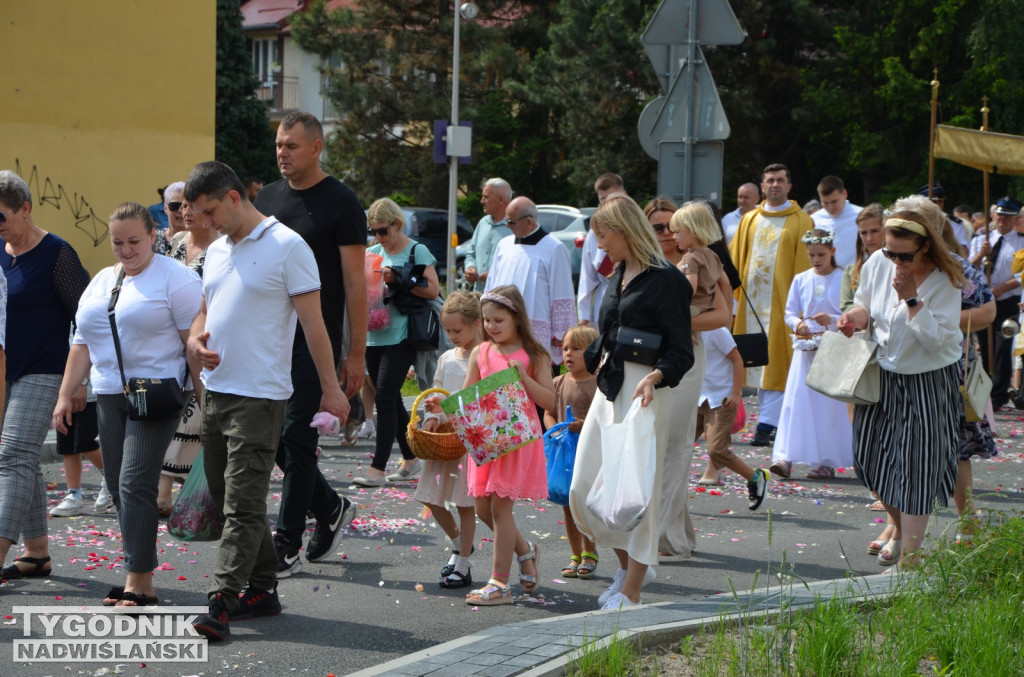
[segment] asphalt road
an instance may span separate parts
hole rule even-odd
[[[3,621],[0,631],[0,677],[16,675],[197,674],[344,675],[490,626],[563,614],[567,628],[573,627],[573,613],[597,609],[596,599],[616,569],[611,553],[605,552],[593,580],[563,579],[559,573],[568,556],[559,507],[543,502],[520,502],[515,512],[518,525],[540,547],[542,586],[536,598],[521,597],[513,607],[473,608],[463,602],[465,590],[442,590],[437,587],[438,572],[448,558],[442,532],[413,499],[413,484],[372,491],[350,488],[350,479],[370,462],[371,439],[351,449],[327,442],[321,466],[332,484],[358,502],[360,513],[335,556],[279,583],[284,613],[274,618],[232,624],[230,641],[211,645],[207,663],[13,663],[10,645],[22,633],[21,620],[10,615],[14,605],[95,605],[111,585],[123,585],[117,524],[112,514],[50,520],[52,577],[11,582],[0,591]],[[657,569],[658,581],[644,588],[644,601],[655,602],[776,582],[780,572],[809,581],[880,572],[877,562],[865,553],[866,544],[879,533],[884,513],[868,511],[869,496],[849,469],[834,480],[772,481],[765,504],[755,515],[746,511],[745,487],[737,477],[723,471],[724,486],[703,492],[691,484],[691,507],[699,547],[690,561],[666,557]],[[999,414],[1000,456],[973,464],[978,508],[1006,514],[1024,509],[1024,425],[1015,412]],[[162,526],[156,585],[162,605],[202,605],[216,554],[216,544],[172,541]],[[480,524],[473,580],[485,582],[490,570],[490,533]],[[753,424],[734,437],[736,451],[753,465],[767,465],[768,451],[747,446]],[[953,536],[953,511],[946,509],[932,518],[932,537]],[[276,472],[269,497],[273,520],[279,499],[280,474]],[[45,465],[46,477],[63,488],[60,464]],[[691,483],[699,476],[704,456],[698,447],[691,470]],[[100,483],[97,472],[85,473],[87,498]],[[750,416],[756,415],[756,399],[744,400]],[[49,497],[56,504],[61,492],[55,485]],[[807,468],[798,465],[793,477],[801,479]]]

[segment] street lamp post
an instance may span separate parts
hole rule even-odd
[[[447,133],[447,153],[449,161],[448,230],[447,265],[447,283],[448,293],[455,291],[456,261],[455,248],[457,244],[457,212],[458,163],[460,157],[469,155],[470,138],[467,129],[460,129],[459,124],[460,39],[460,18],[471,20],[477,16],[478,10],[474,3],[466,2],[461,4],[456,0],[454,4],[453,55],[451,117]]]

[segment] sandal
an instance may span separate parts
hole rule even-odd
[[[539,586],[538,578],[539,576],[539,549],[535,542],[529,543],[530,550],[527,554],[517,557],[521,572],[519,576],[520,584],[525,593],[533,593]],[[537,575],[535,576],[522,573],[522,564],[530,559],[534,560],[534,564]]]
[[[2,568],[2,575],[3,579],[10,581],[26,578],[47,577],[51,575],[51,568],[42,568],[51,562],[51,556],[39,558],[24,556],[14,558],[12,563]],[[28,564],[32,564],[34,568],[24,571],[22,570],[14,563],[21,562]]]
[[[508,604],[513,604],[510,588],[502,585],[493,579],[491,579],[486,586],[480,589],[472,591],[466,596],[466,603],[470,605],[479,606],[492,606]]]
[[[115,606],[122,598],[125,593],[124,586],[115,586],[110,589],[103,600],[102,605],[110,607]]]
[[[585,562],[581,563],[578,569],[578,577],[581,579],[588,579],[592,578],[599,562],[599,558],[596,552],[592,552],[584,551],[582,554],[582,560],[592,560],[593,564],[589,565]]]
[[[877,556],[878,562],[881,566],[890,566],[898,562],[901,554],[901,539],[891,538],[881,550]]]
[[[888,539],[883,538],[879,538],[870,542],[867,548],[867,554],[870,556],[878,556],[878,555],[888,542]]]
[[[578,571],[581,561],[581,556],[575,555],[570,556],[570,564],[565,567],[561,570],[562,576],[566,578],[578,578]]]
[[[452,572],[440,580],[439,586],[444,589],[455,589],[469,586],[473,583],[470,570],[464,575],[457,571]]]
[[[159,601],[157,595],[149,596],[128,591],[124,591],[115,606],[122,607],[149,606],[156,606]]]

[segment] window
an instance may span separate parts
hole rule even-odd
[[[253,72],[263,87],[271,87],[277,60],[277,38],[265,38],[251,40]]]

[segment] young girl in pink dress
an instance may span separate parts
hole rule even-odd
[[[477,515],[494,533],[494,551],[491,577],[485,587],[470,592],[466,597],[467,604],[478,606],[510,604],[512,599],[508,582],[513,555],[517,556],[520,569],[519,579],[524,592],[531,594],[539,587],[539,551],[536,543],[528,543],[515,524],[513,508],[516,499],[546,499],[547,493],[546,467],[542,441],[538,440],[481,466],[469,462],[469,494],[475,498]],[[537,406],[550,410],[555,404],[550,355],[533,336],[523,297],[515,286],[498,286],[481,297],[481,308],[487,340],[475,348],[470,358],[465,388],[494,373],[511,367],[517,369],[530,400],[529,417],[538,418]]]

